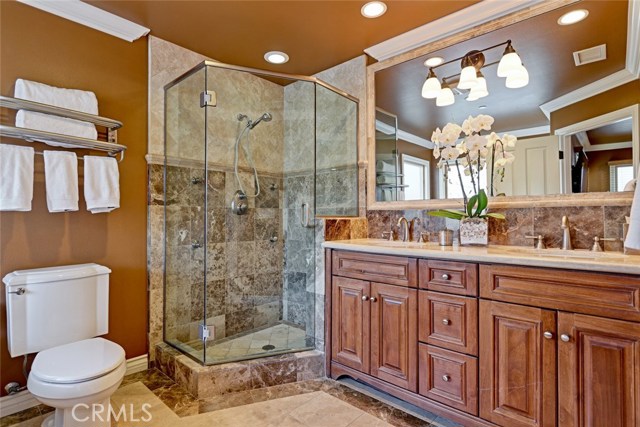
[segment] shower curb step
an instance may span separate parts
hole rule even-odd
[[[294,353],[276,355],[242,361],[238,361],[208,366],[202,365],[166,343],[160,343],[155,346],[155,367],[179,384],[183,386],[194,396],[198,398],[204,398],[242,391],[257,389],[325,377],[325,357],[323,352],[316,350],[310,350]]]

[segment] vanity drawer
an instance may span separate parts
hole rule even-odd
[[[418,336],[420,341],[446,348],[452,350],[470,354],[477,355],[478,349],[478,328],[477,324],[478,314],[478,303],[476,298],[457,296],[428,291],[419,291],[419,317]]]
[[[417,260],[413,258],[381,255],[344,251],[334,251],[332,261],[332,273],[336,275],[383,283],[412,287],[417,287]]]
[[[420,288],[449,293],[464,295],[477,296],[478,285],[478,264],[448,261],[432,260],[420,260],[419,267],[419,284]]]
[[[477,358],[423,344],[419,344],[419,394],[431,399],[474,415],[478,414]]]
[[[480,270],[480,293],[482,298],[547,308],[628,320],[640,321],[640,277],[637,276],[543,268],[520,267],[501,265],[481,265]]]

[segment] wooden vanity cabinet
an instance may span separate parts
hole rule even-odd
[[[332,329],[331,352],[332,360],[350,368],[363,372],[407,390],[417,392],[417,291],[411,288],[337,276],[333,276],[332,285]]]
[[[543,268],[423,259],[327,250],[327,314],[326,340],[331,343],[327,361],[330,377],[349,375],[406,401],[470,427],[640,427],[640,276]]]
[[[557,270],[535,268],[481,265],[481,296],[529,304],[525,305],[485,300],[480,301],[480,416],[501,426],[618,427],[640,427],[640,323],[635,322],[638,318],[640,278],[631,276],[578,272],[559,274]],[[602,317],[603,312],[618,319]],[[582,313],[567,312],[568,308]]]

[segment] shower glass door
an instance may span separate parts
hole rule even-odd
[[[204,185],[205,110],[200,107],[199,97],[205,86],[205,70],[198,69],[183,77],[165,90],[165,162],[164,166],[165,248],[164,340],[197,360],[204,361],[204,349],[199,338],[204,317],[203,294],[205,287],[203,260],[205,190]]]
[[[208,65],[204,69],[206,73],[206,91],[211,104],[205,107],[205,153],[206,164],[205,183],[203,269],[205,287],[203,285],[204,319],[210,337],[202,344],[205,364],[213,364],[305,349],[314,347],[315,296],[313,291],[315,274],[314,239],[314,163],[314,83],[254,73],[229,67]]]

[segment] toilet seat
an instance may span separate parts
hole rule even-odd
[[[43,381],[60,384],[75,383],[86,381],[103,376],[117,368],[125,359],[125,353],[122,347],[117,344],[102,338],[92,338],[55,347],[42,351],[37,354],[31,369],[31,373]]]
[[[55,399],[65,399],[95,394],[107,389],[122,380],[126,369],[125,351],[117,344],[102,338],[93,338],[55,347],[42,351],[36,355],[28,380],[28,389],[36,396]]]

